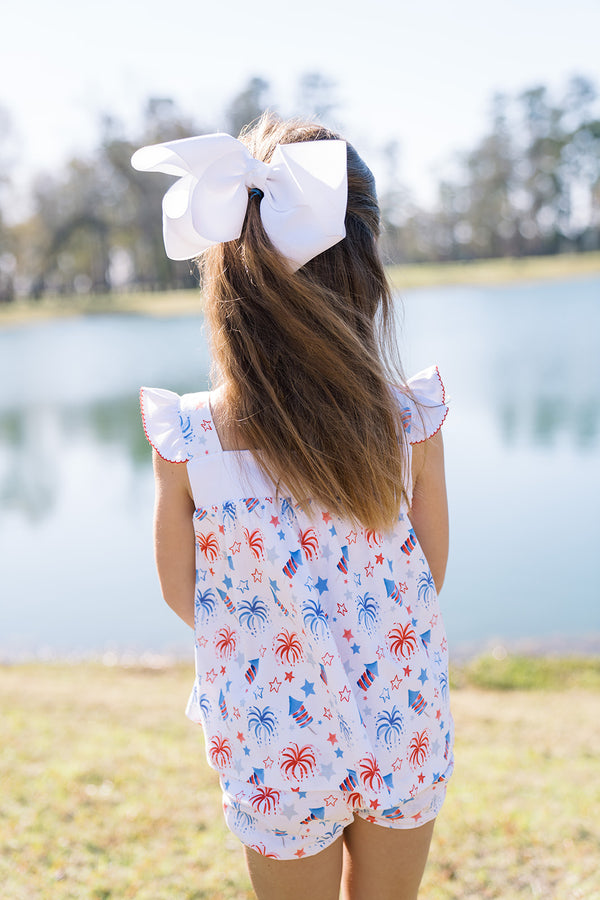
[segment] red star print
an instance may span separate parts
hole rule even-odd
[[[367,577],[371,577],[373,575],[374,567],[372,563],[369,563],[368,565],[364,567],[365,571]]]
[[[392,689],[399,690],[399,688],[401,684],[401,680],[397,674],[390,682]]]
[[[340,696],[340,701],[344,700],[348,703],[350,698],[351,693],[347,685],[346,685],[342,691],[338,691],[338,692]]]
[[[374,816],[370,815],[366,817],[365,816],[365,821],[372,823],[376,823],[376,819]]]
[[[272,518],[271,516],[270,522],[274,527],[279,526],[279,518],[275,516],[273,516]]]
[[[331,654],[327,653],[326,653],[321,658],[324,665],[331,665],[333,660],[333,656]]]
[[[210,421],[206,419],[201,422],[201,426],[205,432],[211,430],[212,430],[212,425]]]
[[[378,809],[379,805],[380,805],[378,800],[376,799],[370,801],[370,808],[376,810]]]
[[[234,706],[233,711],[234,718],[239,719],[241,714],[239,708],[235,707]]]
[[[420,812],[412,816],[415,822],[418,822],[422,816],[422,813]]]
[[[328,738],[327,739],[332,745],[333,746],[336,742],[337,744],[337,738],[335,734],[330,733]]]
[[[259,653],[261,658],[265,658],[264,657],[267,651],[267,648],[263,646],[259,649]]]
[[[340,615],[345,616],[347,613],[347,609],[343,603],[338,603],[337,606],[337,610]]]
[[[287,681],[291,682],[294,677],[295,677],[292,671],[285,673],[285,681]]]
[[[337,802],[338,798],[331,794],[327,797],[324,798],[324,801],[327,807],[331,806],[331,807],[335,806],[336,802]]]
[[[323,717],[329,720],[332,718],[332,714],[329,708],[324,708]]]
[[[241,543],[239,542],[234,542],[234,544],[229,548],[232,554],[232,555],[237,553],[239,552],[241,547]]]
[[[421,785],[424,781],[424,777],[425,777],[423,773],[420,773],[418,777],[418,780]]]
[[[255,584],[256,583],[262,583],[262,572],[257,569],[255,569],[255,570],[252,574],[253,579]]]
[[[270,692],[275,692],[277,693],[282,684],[276,677],[272,680],[274,681],[269,682],[270,688]]]
[[[351,631],[351,630],[348,629],[344,631],[343,636],[347,641],[349,641],[353,639],[353,635]]]
[[[244,737],[243,733],[239,732],[237,733],[237,737],[240,742],[242,742],[244,741]]]
[[[323,511],[322,516],[323,521],[327,524],[331,521],[331,516],[328,512],[324,512]]]
[[[436,712],[436,719],[439,721],[441,717],[441,711],[439,708]]]
[[[303,857],[305,855],[305,851],[304,848],[300,848],[300,849],[296,851],[294,855],[299,858]]]
[[[226,672],[226,668],[223,666],[222,665],[220,672],[221,675],[224,675]]]
[[[264,763],[265,768],[270,768],[273,766],[274,762],[270,757],[267,757],[267,758],[263,760],[263,765]]]
[[[357,532],[355,531],[351,531],[346,537],[348,541],[348,543],[356,543],[357,536]]]
[[[377,649],[377,657],[381,659],[385,656],[385,651],[383,647],[379,646]]]
[[[219,525],[219,530],[221,534],[224,534],[224,527],[223,525]]]
[[[206,647],[206,646],[208,642],[207,638],[204,636],[200,636],[202,637],[197,638],[197,643],[202,647]]]
[[[404,667],[404,675],[409,676],[410,676],[412,670],[411,670],[410,666],[406,665],[408,666]]]
[[[407,590],[407,584],[405,583],[400,582],[399,584],[398,582],[398,587],[401,593],[405,593]]]
[[[392,765],[393,772],[394,771],[400,771],[402,765],[402,761],[400,758],[396,758],[396,759]]]
[[[206,673],[206,677],[207,679],[210,683],[214,683],[215,680],[217,676],[213,667],[210,671]]]
[[[411,606],[407,606],[406,609],[408,615],[412,615],[412,611]]]
[[[380,555],[376,555],[375,559],[377,564],[381,564],[382,565],[384,560],[383,555],[384,554],[378,554]]]

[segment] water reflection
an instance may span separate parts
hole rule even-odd
[[[14,409],[0,413],[0,491],[1,515],[5,516],[17,510],[31,518],[49,517],[63,487],[59,462],[66,446],[86,444],[101,450],[109,447],[116,450],[134,468],[148,465],[149,449],[140,420],[138,399],[136,394],[131,397],[108,399],[88,404]],[[547,448],[566,442],[579,452],[590,452],[598,447],[600,428],[600,399],[552,396],[542,393],[532,398],[522,394],[506,398],[494,407],[497,428],[501,441],[506,447],[527,446]]]
[[[70,474],[61,472],[60,462],[67,448],[83,444],[100,449],[110,446],[135,466],[146,464],[149,456],[148,445],[140,423],[137,398],[98,401],[89,405],[37,407],[6,411],[0,414],[0,516],[4,518],[17,511],[29,518],[39,521],[50,516],[61,492],[65,490],[64,480]]]
[[[66,433],[85,438],[97,445],[118,445],[134,464],[146,463],[148,458],[148,446],[140,420],[138,398],[136,394],[132,397],[101,401],[86,406],[72,407],[58,412],[60,424]]]
[[[450,393],[452,413],[446,425],[448,474],[453,510],[453,551],[444,594],[447,629],[454,644],[490,637],[529,637],[569,631],[573,634],[600,631],[599,611],[591,601],[596,575],[593,566],[600,530],[590,499],[599,490],[600,468],[595,457],[600,445],[600,280],[559,285],[525,286],[490,290],[454,289],[415,292],[405,298],[405,368],[409,373],[437,361]],[[152,560],[151,517],[153,493],[150,453],[139,417],[138,388],[143,383],[180,391],[206,388],[209,361],[200,318],[164,320],[105,317],[51,323],[0,334],[0,382],[11,387],[0,398],[0,534],[4,591],[10,602],[0,607],[0,654],[37,651],[45,643],[60,651],[112,648],[160,649],[188,642],[186,629],[162,606]],[[576,567],[556,569],[547,558],[554,541],[555,497],[568,472],[569,491],[561,499],[561,515],[581,526],[561,539],[561,556],[580,560]],[[568,595],[573,614],[566,623],[562,608]],[[497,555],[510,534],[510,557]],[[115,353],[111,366],[106,365],[107,346]]]
[[[591,451],[597,447],[600,421],[600,401],[598,397],[578,400],[574,397],[569,398],[541,394],[527,401],[522,397],[508,398],[496,408],[499,430],[503,443],[508,447],[521,444],[550,448],[555,446],[562,439],[572,443],[577,449],[583,452]]]
[[[0,417],[0,498],[3,517],[16,510],[31,518],[35,515],[46,516],[50,515],[55,504],[57,491],[61,488],[56,476],[56,460],[63,435],[58,436],[55,429],[46,430],[42,415],[35,415],[29,410],[8,412]]]

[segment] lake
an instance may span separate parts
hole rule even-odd
[[[600,277],[493,287],[454,287],[410,291],[398,300],[403,358],[408,375],[436,362],[444,379],[451,410],[444,427],[451,520],[451,555],[441,601],[451,648],[458,657],[492,647],[598,651],[600,647],[600,595],[598,575],[600,536]],[[1,558],[0,659],[98,654],[191,655],[191,633],[162,602],[154,569],[152,545],[153,484],[150,452],[140,422],[136,397],[141,383],[184,392],[207,387],[209,360],[201,317],[96,316],[57,320],[0,330],[0,554]]]

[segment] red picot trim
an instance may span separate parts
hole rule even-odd
[[[442,380],[440,375],[438,366],[436,365],[435,370],[436,368],[436,374],[440,382],[441,387],[442,391],[442,401],[445,405],[446,396],[445,389],[445,387]]]
[[[449,410],[447,407],[444,415],[437,429],[422,440],[418,441],[408,441],[413,445],[424,443],[438,433],[441,429],[448,414]],[[436,364],[435,371],[441,386],[442,392],[442,405],[446,405],[445,401],[446,399],[445,387],[440,375],[438,366]]]
[[[187,463],[191,457],[189,457],[185,460],[179,460],[169,459],[162,455],[150,436],[147,426],[144,405],[144,386],[140,390],[140,406],[141,414],[145,436],[152,447],[156,452],[160,458],[167,462],[177,464],[187,464]]]

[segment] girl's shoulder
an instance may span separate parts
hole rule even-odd
[[[140,407],[146,437],[161,458],[168,462],[186,463],[196,456],[217,452],[221,449],[211,412],[209,391],[179,395],[172,391],[160,388],[142,387],[140,391]]]
[[[448,407],[446,403],[446,391],[436,364],[421,371],[409,379],[405,385],[391,387],[399,405],[401,418],[405,433],[411,445],[422,443],[435,435],[440,429],[448,413]]]
[[[140,407],[146,437],[161,458],[168,462],[185,463],[196,457],[223,451],[218,432],[219,423],[215,424],[212,406],[214,402],[217,416],[219,411],[219,392],[197,392],[180,395],[170,390],[160,388],[142,387],[140,391]],[[392,385],[392,391],[398,403],[404,431],[411,445],[419,444],[429,439],[439,431],[447,415],[446,392],[437,366],[434,365],[419,372],[402,385]],[[227,439],[227,434],[222,425],[219,433]]]

